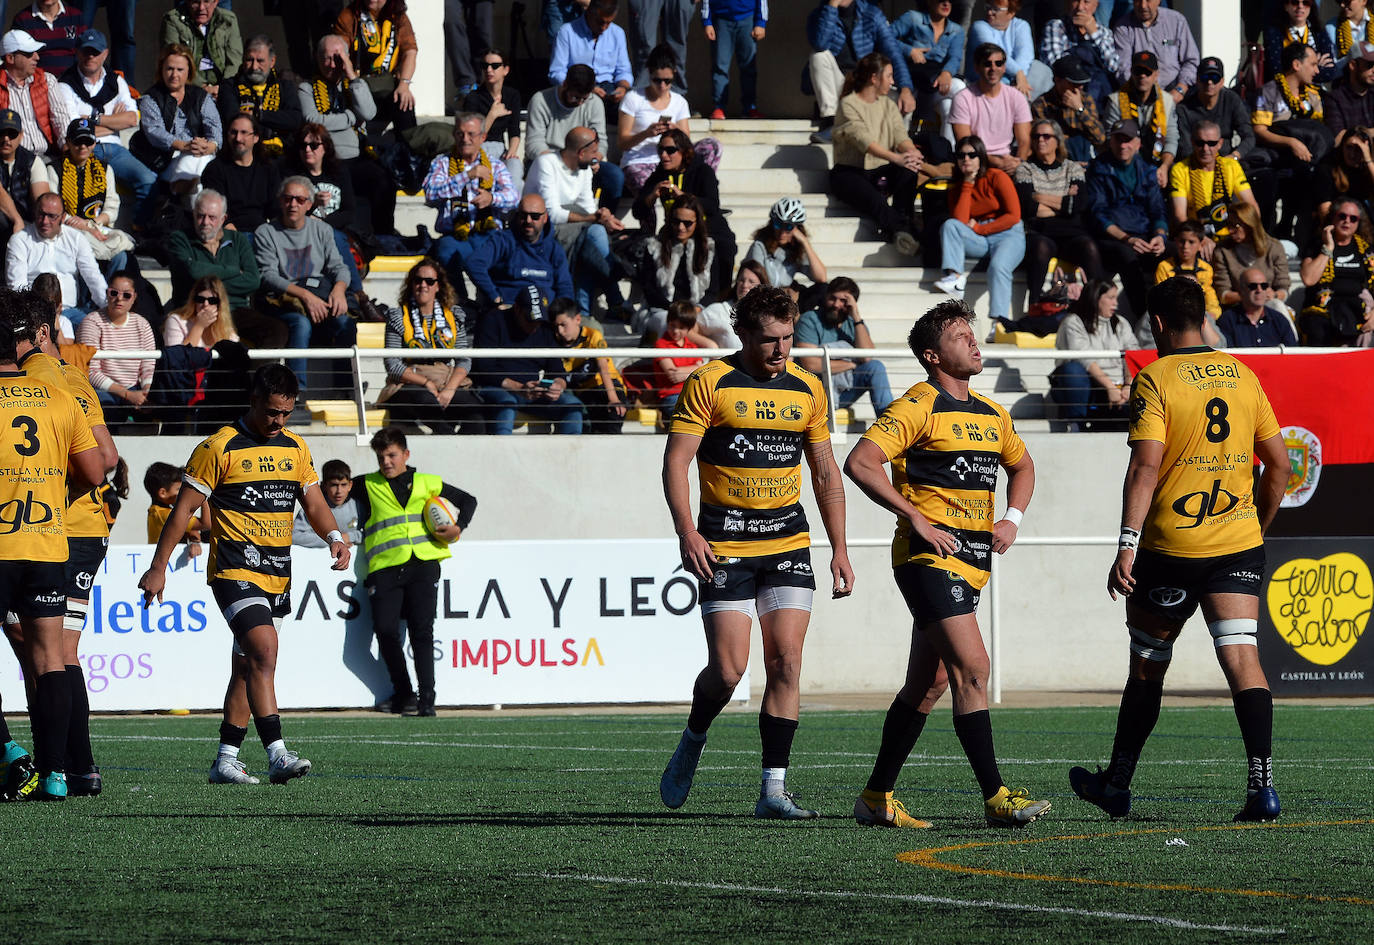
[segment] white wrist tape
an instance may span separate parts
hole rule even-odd
[[[1009,522],[1019,528],[1023,518],[1023,510],[1013,507],[1008,507],[1004,514],[1003,519]]]
[[[334,529],[327,534],[326,539],[330,544],[343,541],[343,536],[340,530]]]

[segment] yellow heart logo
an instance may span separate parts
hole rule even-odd
[[[1360,638],[1369,620],[1374,589],[1369,568],[1361,557],[1342,551],[1316,560],[1308,558],[1293,559],[1275,568],[1267,589],[1267,602],[1270,616],[1280,636],[1303,658],[1317,665],[1327,666],[1340,662]]]

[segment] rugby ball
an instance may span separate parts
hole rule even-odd
[[[440,537],[437,533],[437,529],[445,526],[457,524],[458,511],[451,502],[441,496],[434,496],[427,500],[423,509],[423,523],[427,532],[433,540],[449,543],[446,539]]]

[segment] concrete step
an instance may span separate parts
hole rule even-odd
[[[805,169],[777,168],[742,170],[732,170],[723,168],[717,173],[720,181],[723,206],[731,206],[729,195],[742,191],[772,194],[775,200],[784,194],[813,193],[828,193],[829,169]]]
[[[719,172],[735,170],[754,170],[768,168],[817,169],[828,171],[831,166],[831,155],[828,148],[807,144],[739,143],[723,143]]]

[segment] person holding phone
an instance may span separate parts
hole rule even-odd
[[[659,45],[650,52],[648,63],[649,83],[644,91],[630,90],[622,101],[618,126],[618,143],[621,153],[620,164],[625,174],[627,187],[636,193],[658,166],[659,158],[657,147],[660,139],[670,130],[675,128],[690,136],[690,109],[685,98],[671,89],[681,66],[669,46]],[[702,138],[693,145],[697,157],[715,170],[720,161],[720,144],[715,138]]]

